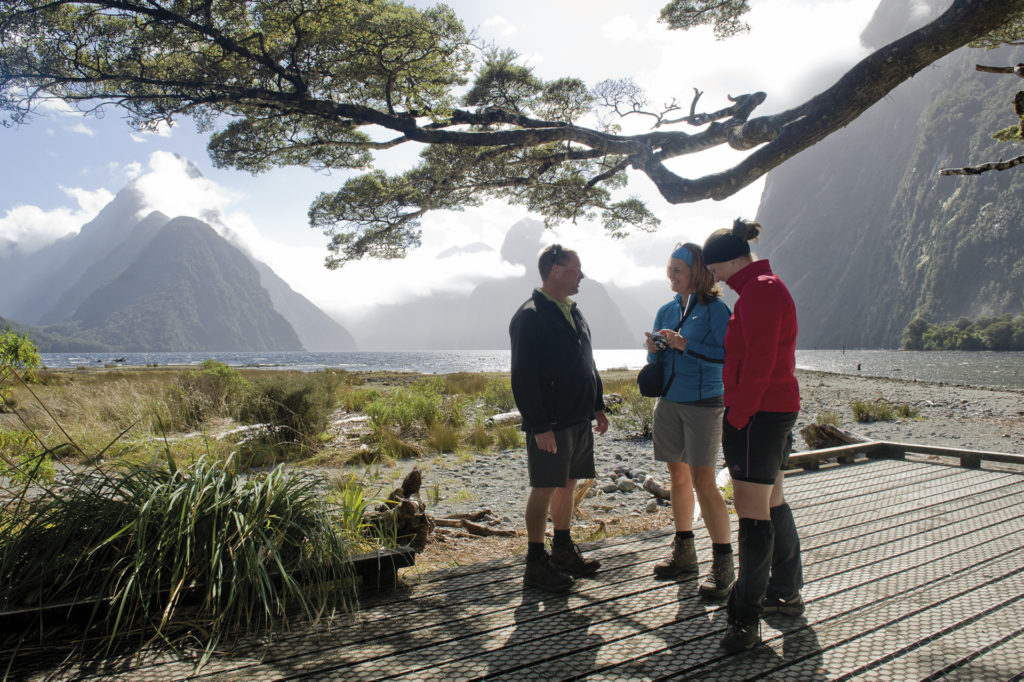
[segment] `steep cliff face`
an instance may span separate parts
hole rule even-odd
[[[962,49],[907,82],[849,126],[769,174],[757,217],[767,228],[755,251],[770,260],[789,286],[797,302],[801,324],[800,347],[897,347],[905,325],[917,315],[936,322],[957,318],[1021,311],[1024,288],[1024,172],[1011,170],[974,177],[939,177],[938,168],[988,161],[1021,153],[1024,148],[990,140],[991,133],[1013,123],[1012,98],[1020,82],[1013,77],[977,73],[975,63],[1011,64],[1024,60],[1024,50],[985,51]],[[905,3],[886,0],[880,6],[875,20],[864,36],[874,45],[891,37],[883,30],[909,11]]]

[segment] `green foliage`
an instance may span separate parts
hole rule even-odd
[[[277,375],[257,381],[240,408],[239,417],[244,423],[265,425],[260,434],[260,440],[280,446],[290,446],[303,452],[316,450],[320,446],[319,434],[327,428],[330,411],[334,405],[330,377],[322,373],[294,373],[285,375]]]
[[[744,0],[672,0],[661,10],[659,21],[666,23],[671,29],[686,30],[703,25],[711,25],[716,39],[720,40],[749,31],[749,26],[739,18],[750,10],[749,4]]]
[[[238,371],[221,362],[208,359],[201,363],[197,370],[187,370],[180,373],[173,384],[167,388],[167,400],[170,411],[170,419],[168,426],[189,428],[197,426],[213,416],[229,416],[236,412],[246,399],[251,389],[250,385]]]
[[[227,465],[201,459],[187,469],[152,464],[121,470],[98,470],[77,477],[35,499],[8,506],[0,520],[0,607],[7,609],[94,597],[110,600],[111,608],[103,616],[93,614],[85,629],[82,647],[97,635],[105,638],[108,647],[127,633],[140,630],[173,643],[186,636],[202,638],[208,656],[227,633],[282,628],[298,613],[316,619],[338,606],[349,607],[355,596],[350,565],[353,544],[336,531],[338,514],[327,504],[318,480],[278,468],[266,474],[239,476]]]
[[[505,377],[495,377],[488,381],[484,390],[483,397],[484,405],[490,409],[502,413],[509,412],[515,408],[515,401],[512,391],[510,378]]]
[[[426,427],[441,419],[442,413],[443,397],[425,387],[418,388],[414,386],[409,389],[396,389],[385,395],[364,405],[363,410],[370,418],[375,427],[396,426],[403,430],[410,429],[415,425]]]
[[[997,317],[982,317],[973,321],[964,317],[945,324],[931,324],[921,318],[917,318],[909,324],[904,332],[902,347],[907,350],[953,350],[972,351],[976,350],[1015,351],[1024,350],[1024,314],[1017,315],[1005,314]]]
[[[14,484],[49,484],[53,482],[56,474],[53,464],[51,451],[40,448],[39,444],[32,432],[10,430],[0,426],[0,476],[7,477]]]
[[[341,404],[348,412],[356,412],[363,411],[366,404],[381,399],[382,393],[376,389],[359,387],[350,389],[342,392],[340,399]]]
[[[971,42],[968,46],[974,48],[982,48],[990,50],[1009,45],[1024,45],[1024,13],[1010,14],[1005,24],[1000,28],[979,40]]]
[[[12,384],[16,381],[16,377],[21,376],[24,381],[34,381],[33,371],[41,366],[41,360],[34,344],[26,335],[21,335],[9,329],[5,329],[0,336],[0,413],[8,410],[12,397]]]
[[[640,394],[639,389],[634,382],[622,387],[619,392],[623,398],[623,405],[620,411],[610,417],[616,427],[633,436],[644,438],[652,437],[653,421],[653,416],[655,401]]]
[[[510,49],[481,49],[448,5],[414,8],[398,0],[334,0],[154,3],[119,0],[7,0],[0,5],[0,108],[9,114],[8,126],[24,123],[53,97],[97,115],[110,105],[122,109],[131,125],[145,130],[188,116],[211,137],[208,149],[215,165],[257,172],[290,165],[326,170],[362,171],[337,190],[318,196],[309,209],[310,225],[330,235],[328,264],[335,267],[359,258],[400,258],[421,242],[420,218],[429,210],[457,210],[496,198],[544,215],[546,224],[596,219],[616,238],[633,229],[654,230],[659,220],[638,196],[613,196],[628,182],[627,168],[643,173],[671,204],[725,198],[863,112],[877,96],[947,52],[1006,22],[999,10],[1016,11],[1020,0],[988,0],[941,19],[933,32],[912,33],[902,58],[869,61],[839,82],[839,92],[744,126],[765,93],[735,96],[723,109],[671,119],[681,107],[673,101],[660,112],[642,111],[640,96],[609,103],[571,75],[544,81]],[[750,8],[743,0],[670,0],[662,10],[661,21],[677,29],[710,24],[719,38],[747,30],[741,18]],[[724,145],[756,152],[729,169],[694,178],[681,177],[665,165],[666,160]],[[402,145],[423,145],[418,164],[393,174],[373,169],[375,153]],[[97,344],[139,331],[135,309],[106,325]],[[651,115],[655,130],[624,136],[614,118],[637,113]],[[779,138],[787,123],[811,116],[827,122],[826,128]],[[705,127],[697,132],[668,129],[683,122]],[[240,329],[247,316],[238,311],[229,326]],[[147,331],[151,343],[177,341]],[[173,309],[165,298],[155,305],[164,311]]]

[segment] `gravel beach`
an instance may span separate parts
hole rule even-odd
[[[797,431],[825,411],[838,413],[842,428],[868,438],[1010,453],[1024,453],[1024,391],[1000,390],[891,379],[862,377],[798,370],[802,401]],[[398,468],[380,471],[382,485],[389,490],[414,465],[423,472],[423,495],[430,513],[435,516],[489,509],[493,512],[492,524],[504,528],[523,528],[522,516],[527,487],[524,449],[468,456],[452,454],[399,464]],[[588,497],[581,506],[586,516],[596,521],[654,514],[664,516],[668,504],[654,502],[652,495],[638,485],[648,472],[667,486],[667,475],[663,466],[654,462],[650,440],[631,438],[613,428],[605,435],[596,437],[595,452],[598,476]],[[919,410],[919,418],[885,422],[859,423],[854,420],[852,406],[856,400],[871,402],[881,398],[895,404],[907,403]],[[622,479],[631,475],[637,484],[632,491]],[[798,435],[796,450],[807,449]]]

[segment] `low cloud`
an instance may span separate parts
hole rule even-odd
[[[36,206],[24,205],[13,207],[0,219],[0,242],[10,241],[17,244],[17,252],[27,255],[65,236],[77,233],[83,225],[93,219],[102,208],[113,199],[113,195],[105,189],[90,191],[79,188],[60,187],[62,191],[75,202],[75,206],[46,210]]]

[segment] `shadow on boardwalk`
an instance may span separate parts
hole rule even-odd
[[[215,657],[195,679],[478,679],[748,679],[1005,679],[1024,674],[1024,474],[915,461],[874,460],[787,476],[787,494],[801,532],[804,553],[807,611],[802,618],[773,617],[762,624],[763,645],[740,655],[728,655],[717,646],[726,624],[723,605],[704,602],[696,595],[696,581],[664,582],[654,580],[651,569],[671,541],[670,529],[603,541],[588,548],[602,561],[602,569],[590,579],[579,580],[572,594],[556,598],[522,586],[522,560],[504,559],[421,576],[395,592],[367,599],[358,615],[335,618],[329,630],[289,632],[270,644],[255,641],[231,654]],[[133,679],[182,679],[192,674],[192,663],[158,655],[130,665],[63,672],[61,676],[122,676]],[[698,548],[705,570],[711,554],[706,533],[697,528]]]

